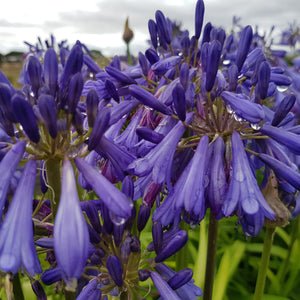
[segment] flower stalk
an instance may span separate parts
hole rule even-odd
[[[60,197],[61,193],[61,178],[60,161],[52,160],[50,159],[46,161],[45,166],[46,166],[47,182],[51,191],[52,195],[50,197],[52,212],[54,220],[55,218],[59,204]]]
[[[270,258],[271,250],[272,245],[276,227],[274,227],[268,226],[266,229],[266,233],[265,237],[263,250],[259,267],[257,279],[254,296],[253,300],[261,300],[263,296],[264,292],[266,277]]]
[[[218,220],[215,219],[214,215],[210,211],[210,215],[208,231],[207,255],[206,265],[205,282],[204,289],[203,300],[210,300],[212,299],[214,280],[215,273],[216,255],[217,244],[218,230]]]

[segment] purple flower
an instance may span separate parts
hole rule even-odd
[[[128,89],[129,94],[134,97],[145,105],[162,113],[169,115],[171,112],[167,106],[162,103],[154,96],[143,88],[137,85],[130,85]]]
[[[274,213],[265,200],[258,186],[256,179],[250,166],[249,161],[244,149],[244,145],[240,136],[235,130],[232,135],[232,174],[227,196],[224,203],[223,210],[224,215],[227,217],[236,211],[240,219],[247,218],[253,221],[246,232],[243,225],[244,233],[250,236],[257,235],[263,225],[264,217],[274,220]]]
[[[164,75],[167,71],[171,69],[180,63],[181,59],[181,57],[179,56],[170,56],[170,57],[162,59],[158,61],[151,66],[151,68],[156,75]]]
[[[125,194],[122,193],[113,185],[96,169],[91,166],[81,158],[75,158],[75,163],[78,169],[83,175],[86,180],[92,187],[108,209],[116,215],[123,218],[127,218],[131,216],[132,204],[128,199]]]
[[[219,67],[221,54],[222,50],[222,46],[220,42],[216,40],[215,40],[209,45],[207,59],[206,73],[206,77],[205,88],[207,92],[211,91],[214,85],[217,73]]]
[[[80,278],[83,272],[88,257],[89,241],[89,234],[86,222],[83,215],[79,202],[76,185],[75,177],[71,161],[65,160],[63,165],[62,174],[62,187],[60,201],[54,225],[54,249],[57,261],[63,273],[63,277],[67,284],[69,284],[76,278]]]
[[[157,273],[153,271],[151,271],[150,275],[153,282],[156,288],[160,294],[163,299],[169,299],[176,300],[180,300],[180,299],[176,293],[168,284],[163,278],[162,276],[161,276]]]
[[[12,108],[14,115],[16,119],[22,126],[25,132],[28,136],[34,143],[38,143],[40,139],[39,129],[33,109],[29,102],[26,100],[22,94],[15,94],[12,98]]]
[[[0,230],[0,266],[1,270],[15,274],[19,269],[21,267],[25,268],[28,273],[33,276],[37,273],[41,273],[42,271],[35,249],[33,236],[32,215],[33,197],[36,174],[36,162],[33,160],[29,160],[26,165],[10,206]]]
[[[182,299],[197,300],[200,295],[201,297],[203,293],[200,288],[193,284],[193,280],[191,280],[182,286],[176,289],[176,294]],[[155,265],[155,269],[169,282],[173,277],[173,281],[177,273],[166,265],[166,264],[162,263]],[[179,272],[179,273],[183,271],[183,270]]]
[[[180,250],[186,243],[188,239],[187,231],[183,230],[179,230],[171,236],[171,237],[162,247],[162,248],[157,255],[155,259],[155,262],[160,263],[158,262],[162,262]],[[154,249],[155,247],[155,242],[154,244]],[[163,243],[163,241],[160,242]]]
[[[241,35],[238,47],[236,56],[236,60],[235,62],[237,66],[239,71],[240,71],[243,65],[249,51],[253,36],[253,32],[251,26],[249,25],[245,27],[241,33]]]
[[[232,92],[224,91],[221,95],[223,99],[231,108],[237,116],[246,120],[252,124],[256,124],[263,120],[265,116],[265,114],[262,108],[262,106],[256,103],[251,102],[245,95],[241,94],[237,94]]]
[[[205,186],[205,180],[207,169],[207,158],[209,138],[206,135],[201,138],[193,157],[175,184],[173,191],[168,195],[162,204],[154,213],[154,220],[160,220],[163,225],[168,225],[183,207],[190,216],[192,223],[199,223],[204,217],[206,210],[204,194]]]
[[[171,189],[171,169],[173,161],[173,158],[177,145],[185,130],[185,126],[179,121],[174,127],[162,141],[145,156],[135,161],[128,166],[128,171],[138,176],[142,177],[152,173],[152,178],[154,182],[160,184],[166,182],[169,188]]]
[[[276,127],[269,125],[264,125],[260,130],[263,134],[267,135],[278,142],[278,143],[287,147],[291,152],[296,154],[299,155],[300,153],[300,136],[297,134],[288,131],[282,128]]]
[[[209,156],[208,160],[210,161],[208,168],[209,184],[206,191],[207,195],[208,205],[215,217],[222,217],[221,209],[223,205],[226,196],[227,188],[226,175],[224,169],[224,162],[223,164],[225,149],[225,145],[222,137],[218,137],[210,146],[209,151]]]
[[[148,28],[150,36],[151,42],[154,48],[157,49],[158,44],[157,37],[157,28],[156,24],[154,20],[150,19],[148,22]]]
[[[4,157],[1,162],[0,165],[0,172],[1,176],[0,185],[0,207],[1,217],[2,215],[2,210],[4,206],[10,182],[17,167],[25,151],[26,142],[24,141],[20,141],[12,147]]]
[[[119,258],[117,256],[113,255],[109,255],[106,260],[106,266],[111,277],[117,286],[121,287],[123,284],[123,280],[122,276],[123,272],[121,262]]]
[[[89,281],[89,283],[85,286],[76,299],[77,300],[96,300],[101,298],[101,290],[97,288],[98,283],[98,279],[97,278],[93,278],[93,279]]]
[[[204,13],[205,9],[203,0],[198,0],[196,5],[195,14],[195,35],[196,39],[199,39],[201,33],[203,22]]]
[[[44,94],[43,94],[39,96],[38,103],[39,110],[45,124],[48,130],[51,137],[55,139],[57,135],[57,130],[56,109],[56,105],[54,97],[50,95]]]

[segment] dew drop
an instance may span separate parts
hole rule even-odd
[[[118,216],[114,214],[110,211],[109,214],[111,220],[115,225],[119,225],[119,226],[124,224],[126,220],[127,219]]]
[[[244,121],[245,120],[234,113],[233,115],[235,120],[238,122],[240,122],[240,123]]]
[[[277,90],[280,92],[284,92],[287,91],[288,87],[286,86],[277,86]]]
[[[234,111],[230,105],[228,104],[227,103],[226,108],[228,113],[230,114],[234,113]]]
[[[262,127],[258,124],[251,124],[251,126],[254,130],[258,130]]]

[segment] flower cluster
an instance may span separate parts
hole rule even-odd
[[[183,221],[194,227],[203,219],[209,209],[215,218],[219,219],[235,215],[246,236],[257,236],[265,223],[284,224],[299,210],[296,194],[300,188],[299,161],[300,148],[299,111],[299,65],[289,69],[284,63],[282,54],[268,49],[251,26],[247,26],[237,33],[226,35],[225,30],[208,23],[203,26],[204,1],[198,0],[195,9],[195,32],[191,37],[188,31],[173,30],[174,24],[159,10],[148,23],[151,47],[143,53],[139,53],[137,65],[124,65],[116,55],[103,70],[94,62],[85,46],[78,41],[71,49],[60,43],[58,53],[54,50],[54,39],[46,43],[47,49],[31,45],[21,76],[23,88],[17,91],[4,75],[0,73],[1,170],[3,175],[0,180],[0,208],[4,220],[0,226],[0,269],[15,275],[20,268],[28,273],[36,292],[43,294],[38,281],[34,281],[35,273],[43,273],[39,280],[48,285],[54,283],[68,293],[76,293],[79,299],[104,299],[108,294],[129,300],[131,294],[142,298],[147,293],[167,299],[197,299],[203,292],[193,284],[192,270],[188,268],[175,272],[164,262],[187,243],[188,233],[180,227]],[[145,249],[140,237],[151,218],[152,241]],[[50,267],[46,270],[42,270],[36,253],[45,253]],[[275,179],[279,202],[266,194]],[[156,291],[147,288],[143,281],[151,279]],[[35,191],[37,178],[41,188]]]

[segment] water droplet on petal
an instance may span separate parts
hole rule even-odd
[[[228,113],[230,114],[234,113],[233,109],[232,108],[228,103],[226,106],[226,108]]]
[[[262,127],[258,124],[251,124],[251,126],[254,130],[258,130]]]
[[[124,218],[122,218],[114,214],[110,211],[109,214],[111,221],[116,225],[123,225],[125,223],[126,219]]]
[[[288,87],[286,86],[277,86],[277,90],[280,92],[284,92],[287,91]]]

